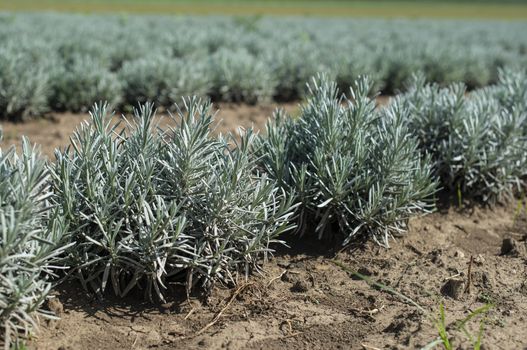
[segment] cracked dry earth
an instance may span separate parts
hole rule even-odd
[[[30,348],[46,350],[101,349],[381,349],[419,349],[439,336],[429,316],[437,318],[441,301],[445,305],[446,319],[455,349],[470,349],[470,344],[461,331],[456,330],[455,323],[486,303],[493,303],[494,307],[486,314],[483,344],[485,349],[527,349],[527,256],[526,252],[527,216],[524,203],[523,213],[518,214],[516,205],[498,207],[494,209],[448,210],[412,220],[407,234],[392,241],[390,249],[384,249],[370,242],[339,251],[336,243],[325,243],[305,237],[289,239],[291,249],[280,248],[274,258],[265,265],[263,274],[240,282],[237,288],[216,288],[208,297],[194,296],[187,302],[181,287],[173,286],[172,300],[163,305],[151,305],[135,295],[120,301],[110,297],[101,302],[74,286],[66,286],[48,306],[59,313],[62,320],[43,322],[39,336],[30,344]],[[334,260],[407,296],[424,308],[426,314],[400,297],[375,288],[336,265]],[[449,294],[444,287],[451,280],[460,281],[461,289]],[[475,335],[479,328],[479,318],[468,326]],[[466,288],[470,278],[470,289]]]

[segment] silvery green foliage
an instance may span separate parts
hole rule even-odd
[[[477,90],[473,93],[481,99],[496,99],[500,106],[513,113],[527,113],[527,74],[526,70],[507,68],[499,71],[498,82],[494,85]],[[526,136],[527,134],[527,129],[523,129]],[[527,128],[527,123],[525,123],[525,127]]]
[[[142,288],[148,298],[155,296],[162,299],[168,280],[186,280],[188,289],[199,282],[206,286],[217,281],[226,283],[235,282],[239,272],[246,274],[271,251],[269,245],[282,232],[290,228],[291,204],[274,182],[255,173],[255,163],[248,151],[254,137],[250,132],[243,137],[235,150],[226,140],[210,138],[209,129],[212,122],[211,106],[195,99],[185,100],[185,110],[179,112],[174,121],[177,126],[166,132],[157,129],[151,104],[144,105],[136,111],[134,121],[128,122],[123,129],[113,124],[108,117],[105,106],[96,106],[91,114],[91,123],[85,123],[73,134],[71,147],[63,152],[58,152],[53,174],[58,203],[69,226],[71,239],[77,243],[68,253],[68,260],[75,273],[85,287],[101,294],[109,285],[117,295],[124,296],[133,289]]]
[[[292,200],[271,180],[265,175],[258,174],[256,160],[250,152],[256,137],[250,130],[239,135],[239,140],[231,135],[214,139],[209,136],[212,120],[211,105],[201,103],[195,99],[185,100],[186,114],[182,111],[178,111],[179,127],[170,129],[167,134],[168,138],[162,160],[164,167],[162,175],[166,182],[166,194],[180,203],[187,218],[187,232],[195,241],[195,258],[190,267],[196,274],[225,281],[234,281],[236,272],[248,273],[252,267],[256,267],[259,258],[266,259],[271,250],[269,244],[275,241],[281,233],[292,228],[289,220],[292,214]]]
[[[60,64],[55,65],[58,68],[65,68],[82,62],[78,60],[84,58],[85,63],[88,59],[92,60],[93,68],[102,68],[109,69],[112,64],[110,56],[111,54],[105,46],[107,44],[102,40],[87,40],[79,41],[78,37],[83,35],[78,31],[80,30],[85,35],[97,35],[94,33],[84,32],[85,29],[78,28],[67,33],[62,33],[63,37],[59,33],[58,38],[54,44],[54,49],[60,58]]]
[[[158,78],[158,67],[147,62],[162,57],[168,62],[178,59],[187,71],[176,92],[202,94],[203,65],[207,68],[206,81],[213,84],[207,94],[215,99],[255,101],[272,97],[283,100],[301,97],[305,92],[305,81],[314,74],[322,72],[335,79],[341,88],[349,86],[359,74],[367,74],[375,80],[375,86],[390,94],[400,91],[409,77],[416,71],[423,71],[428,80],[444,84],[462,81],[471,89],[497,82],[499,67],[526,66],[527,27],[525,22],[421,20],[382,20],[299,18],[253,18],[170,16],[23,14],[0,14],[0,51],[24,53],[25,59],[17,61],[19,79],[5,86],[12,86],[8,100],[17,100],[18,109],[32,114],[34,103],[28,96],[40,96],[34,94],[36,83],[45,85],[46,72],[58,72],[75,62],[78,57],[89,57],[95,71],[107,71],[117,75],[127,65],[127,76],[132,77],[129,64],[137,64],[138,72],[134,81],[140,81],[140,76]],[[130,104],[145,98],[141,89],[131,88],[128,93],[138,92],[138,97],[128,95],[125,100]],[[0,115],[7,116],[7,104],[2,104]],[[63,84],[64,94],[68,93],[67,85]]]
[[[63,67],[59,67],[52,75],[51,87],[50,106],[55,110],[61,111],[86,112],[93,103],[103,100],[107,101],[113,106],[117,104],[121,98],[121,85],[116,76],[106,69],[98,66],[98,62],[93,60],[88,56],[80,56],[74,58],[71,63],[67,64]]]
[[[54,190],[57,194],[57,202],[69,226],[71,240],[77,243],[68,253],[68,259],[74,273],[84,286],[100,294],[110,285],[117,296],[124,296],[139,284],[143,287],[146,297],[157,295],[162,298],[166,274],[180,268],[192,253],[192,239],[184,234],[185,218],[181,215],[178,203],[168,200],[159,189],[161,183],[158,157],[162,148],[161,138],[153,132],[154,123],[152,110],[148,104],[136,111],[136,120],[127,124],[123,132],[108,118],[106,105],[96,105],[91,114],[91,123],[86,122],[73,134],[69,148],[56,154],[56,162],[53,170]]]
[[[21,338],[25,338],[37,328],[39,317],[53,317],[50,313],[40,309],[52,286],[51,277],[59,255],[67,246],[63,244],[64,224],[49,204],[51,194],[48,182],[48,176],[45,163],[39,157],[38,152],[31,148],[28,141],[24,139],[21,156],[17,154],[13,148],[4,153],[0,149],[0,323],[0,342],[7,350],[12,345],[17,344]]]
[[[270,100],[273,96],[276,84],[270,71],[265,64],[249,53],[244,49],[234,51],[225,49],[221,49],[213,54],[210,59],[210,68],[212,76],[213,87],[212,98],[216,100],[235,102],[244,102],[253,104],[259,102],[265,102]]]
[[[143,58],[125,63],[120,71],[119,76],[123,84],[123,93],[125,103],[132,105],[136,103],[143,103],[151,101],[161,106],[169,107],[173,101],[178,101],[184,96],[194,95],[199,96],[206,96],[210,89],[211,83],[206,62],[198,60],[189,61],[178,59],[160,56],[154,57]]]
[[[336,73],[335,79],[340,90],[346,92],[351,84],[360,76],[366,74],[369,76],[373,84],[372,91],[379,91],[385,87],[385,79],[387,67],[386,58],[377,53],[372,56],[371,49],[366,44],[355,45],[354,50],[350,52],[335,52],[334,58],[335,60],[333,69]],[[368,60],[363,59],[364,55],[370,55],[372,58]],[[303,81],[307,82],[316,72]]]
[[[328,56],[322,55],[316,47],[317,43],[311,40],[308,35],[303,35],[273,50],[265,51],[264,56],[267,60],[266,65],[270,68],[277,83],[274,94],[275,99],[285,101],[296,100],[304,96],[307,92],[306,83],[310,78],[318,73],[323,73],[335,75],[327,62]],[[335,57],[331,57],[330,61]]]
[[[412,110],[407,122],[409,128],[413,130],[419,141],[421,151],[431,156],[434,163],[434,170],[441,182],[442,187],[461,196],[482,200],[490,203],[512,196],[514,192],[521,184],[521,179],[527,172],[526,138],[524,133],[526,120],[526,111],[515,108],[509,109],[490,93],[477,92],[468,96],[464,84],[455,84],[442,88],[435,84],[427,84],[423,76],[416,76],[407,93],[393,103],[397,105],[403,105]],[[496,86],[490,89],[495,91],[508,88]],[[506,94],[500,95],[505,99],[514,96]]]
[[[340,97],[335,83],[319,77],[313,81],[309,87],[310,94],[297,119],[293,119],[279,111],[267,127],[267,136],[260,138],[255,151],[261,157],[260,165],[272,177],[277,179],[283,188],[297,194],[297,201],[301,203],[299,219],[302,232],[314,226],[319,238],[337,231],[345,237],[344,244],[359,236],[371,237],[380,244],[387,245],[389,237],[406,229],[408,219],[413,215],[428,212],[433,208],[429,198],[435,191],[435,185],[431,177],[431,168],[427,159],[420,159],[417,144],[403,120],[408,117],[408,111],[396,106],[382,110],[376,109],[375,101],[367,97],[371,92],[371,82],[366,78],[360,78],[350,90],[351,100]]]
[[[47,101],[49,85],[49,77],[46,73],[46,67],[40,64],[26,53],[22,51],[5,49],[0,49],[0,118],[18,121],[23,120],[40,115],[47,110]]]

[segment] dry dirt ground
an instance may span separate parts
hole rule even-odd
[[[153,304],[142,301],[141,296],[131,296],[123,300],[109,297],[102,302],[73,285],[64,286],[57,294],[58,302],[49,303],[51,308],[58,311],[61,321],[43,322],[39,336],[29,347],[44,350],[103,349],[391,349],[419,349],[439,336],[431,318],[437,317],[441,301],[445,305],[446,319],[455,349],[471,349],[463,333],[455,330],[456,322],[486,303],[493,303],[494,307],[487,313],[483,341],[484,349],[527,349],[526,325],[527,321],[527,257],[526,253],[527,213],[515,215],[515,206],[504,206],[493,209],[447,210],[412,220],[409,232],[393,241],[389,250],[369,242],[340,251],[337,242],[324,243],[308,237],[288,239],[291,249],[279,247],[276,255],[264,267],[263,273],[241,282],[237,288],[216,287],[209,296],[194,295],[187,301],[181,286],[172,286],[172,299],[165,304]],[[372,286],[342,269],[333,262],[338,261],[346,266],[398,291],[422,306],[426,313],[395,295]],[[461,289],[453,296],[443,289],[449,280],[462,281]],[[517,245],[502,253],[503,239],[513,238]],[[479,319],[470,323],[470,330],[476,335],[479,325]],[[469,268],[471,257],[470,290],[465,290],[469,280]]]
[[[3,131],[4,138],[0,145],[3,149],[13,144],[19,146],[22,136],[27,136],[34,143],[40,146],[44,155],[51,159],[54,159],[54,150],[58,147],[62,147],[68,144],[70,135],[82,121],[89,119],[89,114],[51,113],[42,118],[36,119],[26,122],[21,123],[1,122],[0,125]],[[215,132],[220,133],[225,133],[231,131],[235,132],[239,126],[246,128],[253,127],[259,131],[263,128],[268,118],[272,115],[276,108],[282,108],[293,114],[299,110],[297,103],[257,105],[248,105],[224,104],[213,104],[216,111],[215,126]],[[168,123],[170,119],[164,117],[161,123]],[[166,116],[166,113],[160,111],[159,116]],[[116,120],[120,119],[120,115],[116,115],[114,119]]]
[[[31,349],[54,350],[103,349],[417,349],[436,339],[438,335],[433,319],[438,317],[441,302],[445,305],[447,323],[456,349],[470,349],[469,342],[461,331],[456,330],[456,322],[488,302],[495,306],[485,315],[484,349],[527,349],[527,213],[525,202],[519,214],[516,204],[488,208],[458,209],[451,207],[411,221],[408,233],[392,241],[390,250],[368,242],[343,249],[336,242],[322,242],[308,236],[287,238],[290,248],[278,246],[276,256],[265,264],[261,274],[230,288],[218,286],[207,296],[196,294],[187,299],[182,286],[170,285],[170,299],[164,305],[146,302],[137,294],[124,299],[116,299],[109,295],[103,302],[86,293],[75,284],[61,286],[47,305],[61,317],[60,321],[42,321],[40,332],[27,346]],[[61,114],[45,119],[22,124],[2,123],[5,138],[1,147],[17,142],[21,134],[28,135],[32,141],[41,144],[45,154],[51,155],[55,147],[67,144],[69,134],[86,115]],[[239,125],[261,127],[276,106],[244,106],[220,105],[218,131],[225,132]],[[403,294],[421,306],[424,312],[399,296],[373,286],[348,271],[356,271]],[[480,317],[470,323],[470,330],[477,335]],[[296,103],[283,106],[293,114],[297,111]],[[458,289],[450,290],[444,286],[457,284]]]

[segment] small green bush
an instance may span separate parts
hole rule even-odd
[[[52,317],[50,313],[40,308],[51,289],[54,266],[59,265],[59,256],[67,246],[63,241],[65,226],[49,203],[52,194],[48,182],[48,175],[44,161],[39,158],[39,154],[29,146],[28,141],[24,139],[21,157],[12,148],[4,154],[0,149],[0,224],[1,228],[0,243],[0,345],[2,341],[7,349],[19,342],[21,338],[27,337],[37,326],[39,317]]]
[[[299,224],[303,232],[313,225],[319,237],[332,233],[340,232],[345,238],[344,245],[359,235],[371,237],[381,244],[387,245],[390,235],[405,230],[409,216],[433,209],[429,199],[435,191],[435,185],[431,177],[431,168],[427,159],[420,158],[416,142],[403,122],[408,116],[406,110],[398,108],[376,109],[375,101],[369,98],[371,83],[367,78],[360,78],[350,92],[351,100],[340,97],[336,85],[324,78],[314,79],[309,88],[310,93],[298,119],[289,118],[282,112],[277,113],[274,120],[267,127],[267,135],[260,138],[255,151],[260,158],[260,166],[286,190],[297,194],[297,201],[301,204]]]
[[[119,74],[119,76],[123,84],[124,102],[132,106],[138,103],[153,102],[157,105],[166,107],[170,107],[173,101],[178,101],[185,96],[206,96],[210,89],[211,85],[207,63],[199,60],[167,58],[160,56],[156,57],[141,58],[137,60],[125,63]]]
[[[264,51],[263,54],[267,65],[272,73],[273,78],[276,82],[276,87],[274,93],[274,98],[279,101],[293,101],[303,98],[307,92],[306,83],[312,77],[318,73],[332,74],[329,65],[325,61],[332,61],[328,57],[319,53],[315,43],[309,41],[309,39],[305,37],[301,39],[295,38],[282,47],[279,47],[275,50]],[[331,56],[332,60],[335,57]]]
[[[211,97],[215,100],[231,102],[243,102],[251,104],[270,101],[274,94],[276,83],[268,67],[262,62],[245,50],[240,49],[235,51],[224,49],[220,49],[211,56],[210,63],[210,69],[212,76],[213,85],[211,93]]]
[[[49,85],[49,77],[46,71],[46,67],[40,63],[35,61],[26,53],[22,51],[6,50],[0,50],[0,118],[16,121],[22,121],[39,115],[49,109],[47,104]]]
[[[413,130],[419,141],[419,145],[422,152],[430,155],[434,163],[434,170],[441,183],[442,187],[459,197],[475,199],[490,203],[512,196],[521,185],[521,179],[527,172],[526,138],[524,133],[526,118],[525,109],[505,108],[509,103],[505,100],[511,98],[517,93],[500,93],[506,86],[496,87],[486,93],[479,92],[468,96],[464,84],[455,84],[442,88],[435,84],[427,84],[422,76],[416,76],[408,92],[395,101],[395,105],[403,105],[411,111],[407,121],[409,129]],[[499,102],[500,98],[493,98],[492,94],[502,97],[503,101]]]
[[[500,69],[498,72],[498,82],[494,85],[477,90],[473,94],[478,98],[484,100],[496,100],[501,107],[512,113],[527,113],[527,73],[524,69]],[[524,133],[527,137],[527,122],[524,122]]]
[[[198,282],[207,287],[217,281],[228,283],[234,282],[240,272],[245,275],[273,250],[268,246],[282,232],[290,228],[291,204],[274,182],[256,172],[256,165],[248,151],[255,137],[249,132],[242,136],[236,148],[231,147],[234,138],[220,139],[211,138],[209,129],[212,122],[211,106],[196,99],[185,100],[185,111],[180,110],[174,121],[178,126],[164,132],[157,130],[152,104],[143,105],[135,114],[135,119],[127,123],[122,131],[108,119],[106,106],[96,106],[91,114],[91,123],[85,123],[73,134],[71,147],[58,153],[53,172],[57,202],[68,225],[71,241],[77,243],[68,253],[68,264],[85,287],[102,294],[109,284],[117,295],[124,296],[133,289],[142,288],[148,298],[155,296],[162,299],[168,280],[185,280],[189,289]]]
[[[85,112],[96,102],[103,100],[107,101],[113,106],[118,104],[122,97],[121,85],[116,76],[107,69],[99,66],[97,61],[87,56],[81,56],[75,58],[71,63],[57,69],[52,73],[50,104],[53,109],[59,111]]]

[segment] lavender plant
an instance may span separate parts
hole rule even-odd
[[[211,55],[210,64],[213,84],[212,91],[212,98],[216,100],[236,102],[244,102],[252,104],[259,102],[265,102],[270,100],[274,94],[276,84],[270,71],[263,62],[259,61],[245,50],[238,50],[234,51],[222,49]]]
[[[45,73],[46,67],[32,59],[27,53],[6,49],[0,50],[0,118],[18,121],[25,120],[37,116],[47,110],[48,106],[47,102],[49,85],[49,75]]]
[[[324,72],[335,79],[341,88],[348,87],[359,74],[367,74],[376,80],[376,85],[385,93],[395,93],[404,88],[403,83],[417,70],[423,71],[429,80],[444,84],[463,80],[471,89],[497,82],[500,67],[526,67],[526,24],[522,22],[473,21],[464,23],[441,20],[380,20],[301,18],[261,18],[253,22],[220,16],[203,18],[188,16],[97,16],[49,14],[0,14],[0,41],[2,45],[0,56],[0,115],[11,119],[38,115],[46,106],[50,80],[48,72],[54,73],[54,96],[70,96],[53,104],[52,109],[66,109],[62,104],[73,101],[84,108],[99,99],[113,100],[115,94],[103,95],[93,92],[99,81],[115,80],[117,74],[126,89],[126,103],[133,105],[139,100],[169,103],[177,96],[191,93],[201,94],[202,82],[211,83],[204,92],[215,100],[257,102],[272,98],[279,100],[292,100],[300,98],[306,93],[305,82],[314,74]],[[174,90],[165,97],[163,85]],[[159,94],[149,92],[159,86],[163,86]],[[68,81],[64,83],[63,72],[67,72]],[[77,61],[83,56],[88,63]],[[161,74],[158,65],[165,67]],[[71,72],[79,76],[74,80]]]
[[[428,159],[421,159],[417,150],[417,143],[404,123],[408,110],[396,107],[380,110],[376,109],[375,101],[369,98],[371,83],[367,78],[360,78],[350,90],[351,99],[340,97],[336,85],[323,77],[313,80],[309,88],[310,93],[298,119],[294,120],[279,111],[272,122],[267,125],[267,135],[259,138],[255,152],[260,158],[260,166],[287,191],[295,192],[300,205],[299,224],[302,233],[314,226],[319,238],[337,232],[344,236],[344,245],[358,236],[369,236],[382,245],[387,245],[390,235],[404,231],[409,217],[415,214],[429,212],[433,207],[429,197],[436,191]]]
[[[122,93],[121,90],[121,85],[116,76],[105,68],[98,67],[98,62],[93,60],[88,56],[81,56],[76,58],[69,64],[56,70],[52,76],[50,103],[54,110],[63,111],[82,112],[86,112],[93,103],[102,100],[107,100],[111,105],[115,105],[120,102]]]
[[[158,105],[166,107],[170,107],[173,101],[179,100],[184,96],[206,96],[210,89],[211,85],[210,77],[207,74],[209,70],[206,61],[201,60],[190,60],[186,61],[178,59],[168,58],[162,56],[139,59],[125,63],[119,73],[119,76],[123,82],[123,86],[124,102],[130,105],[138,103],[153,102]]]
[[[123,296],[139,284],[143,287],[147,298],[156,295],[162,298],[161,291],[164,287],[164,275],[173,262],[174,255],[184,261],[190,238],[182,233],[186,219],[180,215],[178,203],[168,201],[157,190],[159,181],[157,156],[161,149],[161,140],[153,132],[153,113],[148,104],[136,112],[137,122],[131,122],[121,131],[107,115],[107,105],[96,105],[91,114],[91,123],[84,122],[71,138],[71,145],[62,152],[56,151],[56,162],[53,169],[54,190],[57,194],[57,202],[68,225],[70,238],[76,244],[68,253],[67,259],[72,268],[72,272],[84,286],[100,294],[111,284],[116,295]]]
[[[0,342],[6,350],[17,344],[21,339],[26,338],[36,329],[40,317],[53,317],[50,312],[42,310],[41,307],[52,286],[52,279],[56,265],[60,264],[59,255],[68,247],[64,242],[65,224],[50,205],[51,193],[48,182],[48,174],[45,163],[40,159],[37,151],[29,146],[28,140],[23,139],[22,154],[18,155],[13,148],[4,153],[0,150],[0,314]]]
[[[477,199],[491,204],[498,200],[502,200],[512,196],[521,185],[521,180],[527,172],[526,139],[524,132],[526,113],[520,108],[507,108],[508,103],[481,92],[468,96],[464,84],[455,84],[442,89],[437,84],[427,84],[422,76],[416,76],[408,92],[394,102],[400,109],[402,104],[411,110],[408,120],[408,127],[415,131],[418,138],[421,151],[430,155],[434,163],[434,171],[440,180],[442,187],[461,197]],[[504,94],[509,98],[515,94]]]
[[[274,99],[282,101],[290,101],[297,100],[304,97],[307,93],[306,82],[313,76],[318,73],[332,74],[332,67],[326,62],[334,60],[334,56],[329,57],[319,52],[319,48],[315,42],[310,41],[308,36],[304,35],[299,37],[293,37],[287,42],[273,50],[263,52],[264,59],[272,74],[276,83],[274,94]]]
[[[477,90],[473,94],[480,99],[496,100],[500,107],[505,109],[510,112],[515,113],[527,113],[527,74],[526,70],[508,68],[506,69],[500,69],[498,73],[498,82],[494,85]],[[527,135],[527,123],[524,123],[524,134]]]
[[[182,204],[188,220],[187,231],[195,240],[195,258],[190,267],[201,275],[220,280],[234,282],[235,276],[234,272],[242,272],[245,276],[253,267],[257,267],[258,257],[266,259],[271,250],[270,243],[276,242],[278,235],[292,227],[289,221],[292,214],[292,200],[266,176],[258,173],[255,160],[250,151],[256,136],[249,130],[239,135],[239,141],[231,135],[211,140],[209,133],[212,121],[211,104],[201,104],[197,99],[186,100],[187,116],[179,111],[180,127],[169,129],[166,149],[163,157],[164,171],[163,176],[166,180],[166,192]]]
[[[123,128],[112,123],[107,114],[106,105],[97,105],[91,113],[92,119],[73,134],[71,147],[57,154],[57,161],[53,171],[55,189],[62,212],[69,226],[71,239],[78,243],[68,253],[68,260],[82,284],[100,294],[109,286],[120,297],[139,287],[145,290],[146,297],[163,299],[167,281],[185,280],[189,289],[198,282],[207,287],[218,281],[226,283],[235,282],[239,273],[248,274],[271,250],[269,244],[276,240],[277,235],[290,228],[291,203],[272,181],[255,173],[255,163],[248,151],[254,137],[250,132],[241,137],[240,146],[233,149],[227,139],[211,139],[209,128],[212,122],[209,105],[195,98],[185,101],[185,110],[180,110],[173,121],[178,125],[165,132],[157,129],[152,104],[146,104],[136,111],[134,121],[126,122]]]

